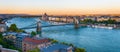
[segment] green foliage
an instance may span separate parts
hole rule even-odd
[[[3,38],[2,34],[0,32],[0,38]]]
[[[52,40],[52,43],[58,43],[58,41],[56,40]]]
[[[85,19],[82,21],[80,21],[81,23],[86,24],[93,24],[97,23],[100,24],[98,23],[109,24],[113,24],[118,23],[114,20],[110,20],[112,19],[100,21],[96,21],[89,19]]]
[[[3,45],[7,44],[7,43],[3,41],[3,37],[1,33],[0,35],[0,44]]]
[[[50,40],[52,44],[54,43],[58,43],[58,41],[53,39],[48,38],[50,39],[48,40]]]
[[[40,49],[39,48],[35,48],[35,49],[27,51],[28,52],[40,52]]]
[[[79,21],[84,24],[88,24],[92,23],[92,24],[96,22],[90,19],[84,19],[83,21]]]
[[[24,30],[19,29],[15,32],[21,33],[19,32],[24,32]]]
[[[73,47],[75,46],[72,44],[68,44]]]
[[[96,21],[89,19],[85,19],[82,21],[80,21],[81,23],[86,24],[102,24],[100,23],[105,24],[107,25],[108,24],[115,24],[117,22],[114,20],[110,20],[112,19],[100,21]]]
[[[70,44],[63,42],[60,44],[68,45]]]
[[[74,47],[74,46],[75,45],[71,44],[65,42],[60,43],[62,44]]]
[[[18,50],[18,49],[14,47],[12,43],[14,43],[8,40],[6,42],[3,38],[2,34],[0,34],[0,45],[1,45],[5,48],[7,48],[11,49]],[[20,52],[21,52],[21,51],[20,50]]]
[[[20,52],[22,52],[22,49],[18,49],[20,48],[16,49]]]
[[[114,20],[109,19],[110,20],[107,20],[108,25],[109,24],[113,24],[117,22]]]
[[[16,25],[17,24],[11,24],[11,25],[8,30],[11,31],[16,32],[18,29]]]
[[[99,23],[106,24],[114,24],[116,22],[113,20],[109,20],[111,19],[107,20],[99,21]]]
[[[86,52],[85,49],[79,48],[75,48],[75,51],[73,52]]]
[[[0,23],[1,22],[4,20],[0,19]]]
[[[20,29],[17,28],[16,24],[11,24],[11,25],[8,30],[9,31],[21,33],[19,32],[26,32],[24,30]]]
[[[32,37],[33,36],[37,35],[37,33],[33,31],[31,33]]]

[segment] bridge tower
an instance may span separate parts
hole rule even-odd
[[[41,34],[41,22],[39,22],[41,21],[37,22],[37,26],[36,31],[38,34]]]
[[[45,12],[42,16],[42,20],[46,20],[44,21],[48,20],[48,16]]]
[[[79,21],[76,17],[72,18],[74,19],[74,25],[75,29],[79,28]]]

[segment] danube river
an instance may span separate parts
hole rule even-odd
[[[120,29],[104,29],[96,28],[86,27],[82,27],[78,29],[74,29],[74,26],[69,26],[67,25],[65,26],[49,27],[43,27],[42,30],[42,37],[46,37],[55,39],[61,42],[65,42],[74,44],[76,46],[81,48],[85,48],[87,51],[88,52],[120,52]],[[37,19],[38,18],[15,18],[13,19],[7,21],[9,22],[6,22],[8,26],[11,24],[16,23],[19,28],[31,25],[32,24],[36,23]],[[27,32],[35,31],[37,29],[26,29]],[[41,25],[47,24],[47,23],[48,22],[44,23]]]

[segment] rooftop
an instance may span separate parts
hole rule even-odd
[[[16,37],[18,38],[16,39],[23,40],[26,36],[30,35],[26,33],[22,33],[10,32],[6,32],[8,33],[4,33],[3,36],[7,36],[12,35]]]
[[[54,44],[52,45],[48,46],[50,47],[41,48],[41,51],[44,52],[53,52],[59,50],[66,50],[71,47],[66,45],[60,44]]]
[[[21,35],[27,35],[25,36],[30,35],[26,33],[22,33],[12,32],[7,32],[3,34],[3,36],[8,35],[12,35],[16,36]]]
[[[34,44],[39,44],[49,42],[49,39],[43,38],[45,39],[36,39],[28,37],[25,37],[24,40],[26,42]]]
[[[15,32],[7,32],[3,34],[3,36],[12,35],[16,36],[18,34]]]

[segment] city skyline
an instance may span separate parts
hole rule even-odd
[[[86,0],[88,1],[82,0],[51,0],[53,1],[49,0],[1,0],[0,3],[0,8],[1,6],[0,10],[0,14],[40,14],[47,13],[51,15],[80,15],[85,14],[83,15],[88,14],[120,14],[120,3],[119,3],[120,1],[118,0]]]

